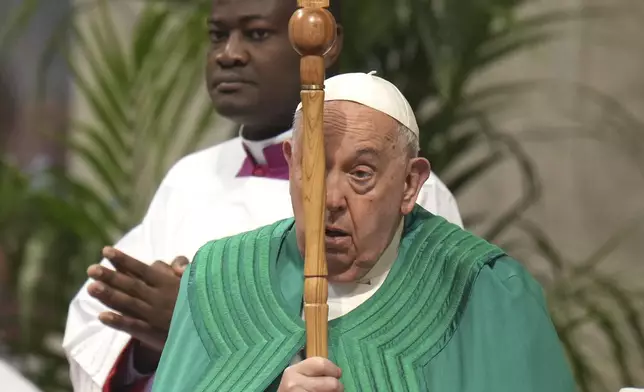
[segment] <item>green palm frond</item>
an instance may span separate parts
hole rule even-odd
[[[547,277],[542,279],[547,295],[552,318],[566,350],[581,392],[598,392],[610,389],[607,385],[607,376],[615,375],[620,386],[635,385],[642,380],[633,358],[640,358],[638,363],[644,363],[644,334],[643,313],[641,306],[644,296],[640,293],[620,283],[599,268],[599,262],[607,259],[611,251],[615,249],[618,243],[639,232],[634,224],[626,225],[626,230],[621,230],[615,236],[599,246],[584,260],[571,260],[562,254],[549,236],[534,223],[526,219],[522,219],[514,225],[525,232],[528,239],[535,242],[534,248],[548,264],[550,271]],[[635,221],[642,223],[641,219]]]
[[[74,25],[72,40],[77,50],[76,56],[82,58],[84,64],[70,61],[75,83],[87,103],[92,116],[91,120],[77,121],[70,145],[72,150],[87,165],[96,189],[118,217],[118,221],[114,229],[125,230],[139,221],[156,187],[169,167],[180,157],[196,149],[214,125],[215,113],[204,97],[203,70],[208,42],[205,38],[205,15],[202,8],[153,4],[144,7],[133,28],[131,42],[122,43],[105,0],[97,1],[99,17],[86,29]]]
[[[64,52],[73,75],[73,82],[88,110],[88,116],[72,119],[71,139],[60,141],[67,144],[72,157],[83,163],[86,174],[48,171],[46,186],[34,188],[33,177],[16,169],[0,169],[0,247],[12,263],[11,292],[18,304],[19,314],[11,320],[20,331],[20,339],[11,342],[12,351],[20,358],[34,357],[37,368],[25,368],[26,373],[47,391],[69,391],[66,360],[54,342],[62,336],[68,303],[84,280],[86,266],[99,260],[101,248],[138,222],[146,210],[153,192],[169,168],[177,159],[201,146],[206,136],[213,130],[216,118],[202,85],[207,45],[205,26],[207,2],[194,6],[176,3],[144,5],[134,24],[130,39],[125,40],[118,30],[106,0],[80,5],[61,23],[41,64],[43,72],[58,52]],[[79,13],[92,11],[94,16],[89,23],[80,24]]]

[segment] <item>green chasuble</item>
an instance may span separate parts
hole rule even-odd
[[[406,217],[397,259],[381,287],[365,302],[349,313],[329,322],[329,358],[343,370],[342,381],[346,391],[527,392],[571,392],[576,389],[563,351],[552,323],[539,285],[522,266],[493,245],[416,206],[415,210]],[[152,392],[257,392],[277,390],[281,374],[305,344],[305,330],[302,318],[303,261],[297,249],[293,218],[250,232],[211,242],[202,247],[183,277],[169,335],[156,376]]]

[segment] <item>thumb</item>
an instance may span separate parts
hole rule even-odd
[[[182,276],[185,270],[189,263],[188,259],[186,257],[182,256],[178,256],[172,261],[171,266],[175,274],[180,277]]]

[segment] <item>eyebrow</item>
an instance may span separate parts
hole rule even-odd
[[[369,155],[378,156],[379,154],[378,150],[375,149],[371,147],[366,147],[362,148],[359,148],[356,152],[356,156],[361,157],[359,156]]]
[[[242,24],[244,24],[255,20],[262,19],[266,19],[265,15],[254,14],[252,15],[248,15],[244,16],[239,19]],[[224,20],[217,18],[213,16],[209,16],[207,19],[207,25],[225,24]]]

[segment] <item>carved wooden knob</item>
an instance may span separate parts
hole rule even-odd
[[[299,8],[292,16],[289,22],[289,34],[291,42],[296,52],[302,56],[324,56],[331,48],[336,38],[336,22],[332,14],[326,8]]]

